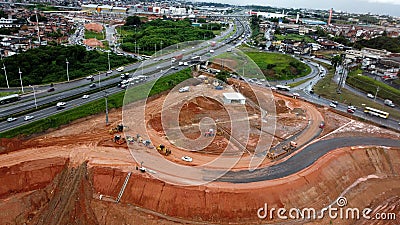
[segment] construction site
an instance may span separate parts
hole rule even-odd
[[[227,83],[217,83],[209,77],[188,81],[163,94],[129,104],[122,109],[111,110],[109,114],[109,126],[104,125],[104,114],[83,118],[61,128],[26,138],[0,139],[0,158],[0,224],[266,224],[400,224],[400,149],[399,145],[400,133],[363,122],[340,113],[329,107],[318,106],[298,98],[276,92],[261,86],[252,86],[240,80],[228,79]],[[302,219],[287,221],[277,218],[260,219],[257,215],[258,209],[267,203],[269,207],[299,208],[312,207],[320,211],[341,196],[347,197],[348,206],[362,208],[369,207],[375,213],[394,213],[398,216],[393,221],[347,220],[324,218],[318,220]],[[183,92],[177,90],[186,86],[191,87]]]

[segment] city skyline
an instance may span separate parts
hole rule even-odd
[[[232,4],[239,5],[257,5],[277,7],[292,8],[308,8],[315,9],[328,10],[332,8],[336,11],[340,11],[352,13],[369,13],[383,15],[389,15],[393,16],[400,17],[400,0],[355,0],[351,1],[345,0],[328,1],[312,0],[254,0],[246,1],[245,4],[240,0],[221,0],[215,1],[215,0],[211,2]]]

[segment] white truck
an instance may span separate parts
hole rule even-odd
[[[395,106],[392,101],[393,100],[387,99],[385,99],[384,102],[384,104],[391,107],[395,107]]]

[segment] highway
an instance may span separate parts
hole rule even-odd
[[[277,179],[289,176],[298,172],[310,166],[321,157],[329,152],[339,148],[355,146],[366,146],[370,145],[377,146],[400,147],[400,142],[399,140],[371,137],[340,137],[342,138],[337,138],[319,141],[305,148],[285,161],[268,167],[257,169],[253,171],[244,170],[238,171],[230,171],[215,181],[221,182],[242,183],[256,182]],[[205,170],[203,174],[213,173],[214,172]],[[210,180],[206,177],[203,177],[204,180]]]
[[[107,78],[105,72],[94,77],[94,82],[96,86],[97,93],[91,94],[89,99],[81,99],[85,92],[90,90],[89,85],[91,82],[90,80],[82,79],[74,81],[68,83],[56,84],[55,87],[57,91],[50,95],[46,92],[47,88],[40,90],[36,93],[38,107],[43,106],[47,107],[28,114],[35,117],[25,122],[21,116],[16,121],[10,122],[4,121],[0,123],[0,132],[1,132],[39,120],[58,113],[62,111],[70,109],[91,101],[104,97],[104,91],[100,88],[109,85],[115,85],[105,90],[110,94],[120,92],[126,90],[115,87],[121,80],[119,76],[115,78],[104,80],[104,78]],[[125,67],[125,71],[138,69],[135,75],[151,75],[164,71],[163,76],[178,71],[171,69],[171,65],[178,67],[177,62],[173,64],[170,60],[172,57],[180,53],[184,53],[183,61],[187,61],[195,55],[202,56],[203,61],[215,55],[225,52],[230,46],[226,44],[241,36],[244,31],[244,25],[236,19],[237,30],[232,39],[228,38],[221,43],[217,43],[216,47],[210,47],[209,41],[215,41],[221,38],[221,36],[215,38],[201,43],[197,45],[193,48],[189,48],[184,51],[180,48],[178,53],[174,52],[157,57],[156,60],[152,59],[130,65]],[[8,117],[14,114],[28,110],[35,110],[35,104],[32,94],[16,103],[0,106],[0,117]],[[57,102],[62,101],[71,96],[76,96],[76,98],[66,102],[66,108],[58,111],[55,106]],[[222,37],[228,35],[233,30],[233,26],[224,32]],[[215,49],[214,54],[207,57],[205,54],[209,53],[209,49]],[[110,76],[118,74],[115,70]],[[178,69],[184,68],[180,66]]]

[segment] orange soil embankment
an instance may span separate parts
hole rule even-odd
[[[52,182],[56,175],[62,171],[66,167],[68,163],[68,159],[64,158],[54,157],[56,158],[50,158],[24,162],[14,165],[8,167],[4,167],[0,168],[0,199],[8,197],[8,196],[16,193],[27,192],[33,190],[41,189],[45,187]]]
[[[383,179],[389,178],[400,184],[400,179],[396,176],[400,175],[400,152],[393,150],[386,151],[382,149],[359,149],[355,150],[349,149],[338,150],[321,158],[318,162],[311,167],[291,176],[280,179],[249,184],[211,183],[205,186],[195,187],[185,187],[172,185],[144,176],[138,172],[133,173],[131,177],[121,201],[125,203],[134,204],[166,215],[190,220],[220,222],[262,222],[257,217],[257,210],[266,203],[271,207],[299,208],[312,207],[320,209],[330,204],[348,187],[358,179],[373,174],[384,177]],[[94,167],[90,169],[93,180],[94,192],[111,196],[117,196],[126,176],[126,172],[115,168]],[[364,193],[363,204],[365,204],[365,199],[373,200],[375,196],[370,196]],[[366,205],[358,205],[358,201],[351,204],[361,207]],[[382,187],[381,191],[385,192],[388,187]]]

